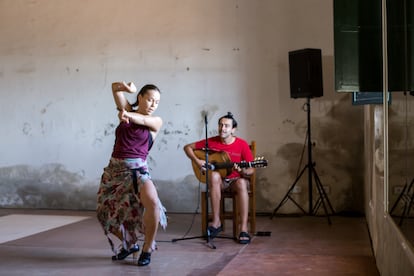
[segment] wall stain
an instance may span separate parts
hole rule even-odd
[[[165,126],[162,132],[165,136],[171,135],[178,136],[184,135],[188,135],[190,131],[190,129],[188,125],[185,125],[181,128],[175,128],[174,123],[170,121],[168,121],[165,125]]]
[[[112,123],[108,123],[105,127],[104,132],[104,136],[110,136],[114,135],[116,127],[116,125]]]
[[[44,122],[42,121],[40,126],[41,128],[41,132],[44,136],[46,133],[46,131]]]
[[[32,128],[30,124],[31,123],[25,122],[23,125],[22,131],[24,135],[29,136],[31,134]]]
[[[295,122],[293,120],[289,119],[286,119],[282,121],[282,124],[286,124],[295,125]]]
[[[362,107],[358,106],[349,107],[349,95],[345,95],[337,104],[332,105],[324,117],[311,118],[312,160],[315,164],[315,169],[322,184],[329,186],[330,190],[328,197],[336,212],[350,211],[363,213],[364,209],[363,203],[364,161],[363,155],[364,149],[364,116]],[[261,170],[258,186],[262,186],[263,191],[258,190],[263,201],[258,199],[258,208],[269,209],[273,210],[282,199],[296,179],[299,173],[308,163],[307,150],[307,144],[305,140],[303,144],[289,142],[279,147],[276,152],[268,152],[264,154],[269,160],[269,168],[274,166],[280,169],[272,170]],[[295,201],[306,210],[308,205],[308,173],[307,169],[296,184],[302,188],[302,192],[298,194],[291,194]],[[306,139],[307,123],[305,119],[294,124],[287,120],[282,121],[287,125],[294,127],[296,134]],[[282,206],[281,213],[293,213],[302,212],[291,202]],[[314,200],[317,200],[317,193],[313,190]],[[319,208],[319,212],[324,213],[323,208]],[[315,183],[313,179],[313,189],[315,189]],[[275,205],[268,205],[271,201]]]
[[[35,208],[58,209],[77,209],[94,210],[96,206],[96,195],[99,184],[85,181],[82,175],[68,171],[62,164],[47,164],[39,167],[35,167],[24,165],[19,165],[0,168],[0,206],[7,208]]]
[[[47,108],[52,105],[52,102],[49,102],[45,107],[40,110],[41,115],[42,114],[45,114],[47,112]]]
[[[102,144],[106,137],[114,137],[115,133],[115,130],[117,126],[113,123],[108,123],[103,127],[104,128],[97,131],[99,132],[95,133],[95,137],[92,143],[95,146]]]

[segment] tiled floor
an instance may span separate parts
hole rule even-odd
[[[169,225],[166,231],[160,230],[157,237],[159,249],[153,255],[151,264],[147,267],[138,267],[135,260],[131,258],[116,262],[110,261],[112,253],[93,212],[87,211],[14,210],[10,209],[0,209],[0,216],[22,213],[28,214],[86,216],[86,219],[32,235],[0,244],[0,275],[130,275],[294,275],[379,275],[372,252],[365,218],[332,216],[332,225],[328,224],[325,217],[276,217],[272,219],[267,216],[258,216],[257,231],[270,231],[272,236],[255,236],[250,245],[240,245],[231,239],[217,238],[213,241],[216,249],[209,248],[204,239],[198,237],[200,233],[200,215],[184,214],[169,214]],[[182,237],[188,232],[187,236],[195,239],[171,241]],[[231,233],[231,224],[227,223],[228,227],[222,236]]]

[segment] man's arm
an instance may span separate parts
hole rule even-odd
[[[242,154],[242,159],[246,161],[253,161],[254,158],[252,154],[251,150],[249,146],[246,141],[241,154]],[[250,167],[244,168],[240,168],[237,166],[236,168],[240,175],[244,177],[249,177],[254,173],[255,169],[255,168]]]
[[[195,143],[192,143],[185,145],[184,148],[183,147],[185,153],[190,160],[196,164],[197,164],[200,169],[204,169],[205,171],[205,160],[197,158],[197,157],[194,152],[195,148],[196,150]]]

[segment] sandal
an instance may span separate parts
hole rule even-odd
[[[207,231],[209,233],[207,233],[210,238],[213,239],[222,231],[223,231],[222,225],[220,225],[220,226],[216,228],[217,227],[212,226],[208,226]]]
[[[239,237],[239,243],[242,244],[249,244],[251,240],[251,239],[250,235],[246,232],[242,231],[244,232],[240,232]]]

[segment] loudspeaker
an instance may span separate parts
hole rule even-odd
[[[289,68],[290,78],[291,98],[310,98],[323,96],[322,64],[321,49],[314,49],[308,48],[306,49],[297,50],[289,52]]]

